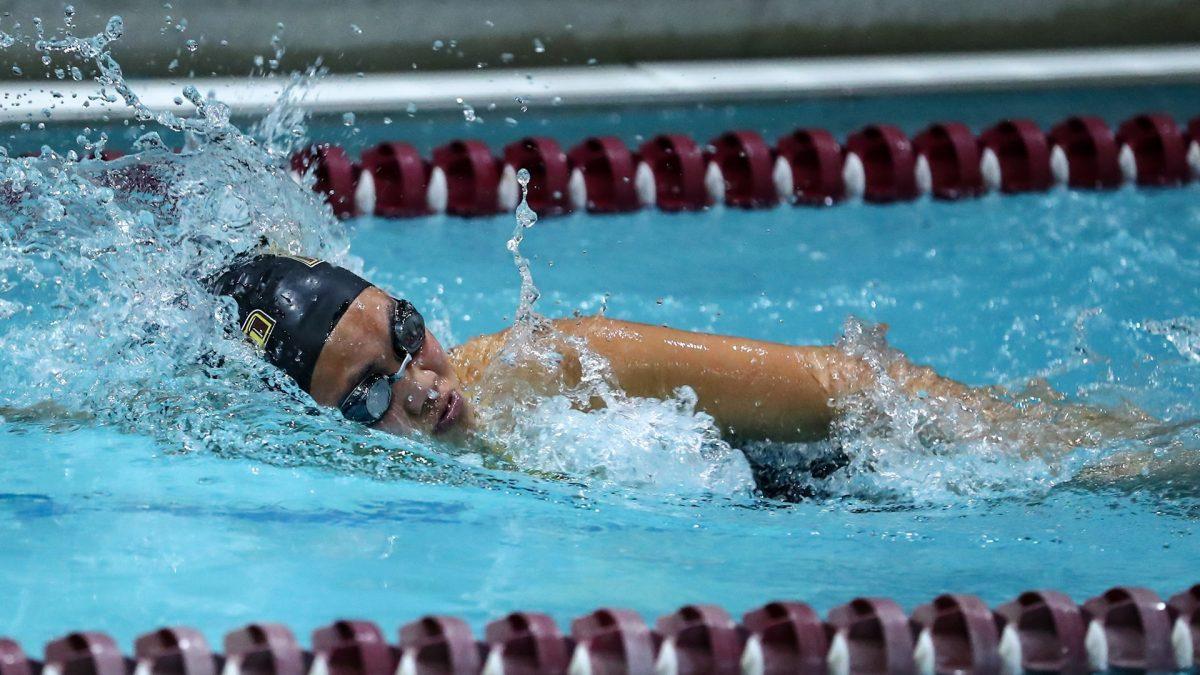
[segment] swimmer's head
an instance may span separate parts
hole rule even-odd
[[[417,430],[439,434],[467,429],[472,415],[450,361],[435,337],[425,329],[423,318],[409,302],[396,299],[349,271],[323,261],[296,256],[261,255],[229,267],[213,284],[217,293],[234,297],[239,309],[239,324],[245,336],[262,350],[269,361],[286,372],[320,404],[340,409],[347,418],[394,434]]]

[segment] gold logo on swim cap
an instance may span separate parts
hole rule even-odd
[[[251,342],[259,348],[264,348],[277,322],[264,312],[256,309],[251,312],[247,317],[242,327],[242,331]]]
[[[310,268],[312,268],[323,262],[322,260],[305,256],[289,254],[280,254],[280,257],[283,257],[295,260],[305,265]]]

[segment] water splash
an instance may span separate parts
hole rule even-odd
[[[1194,363],[1200,363],[1200,320],[1190,317],[1179,317],[1174,319],[1159,321],[1147,321],[1142,326],[1145,331],[1153,335],[1161,336],[1177,350],[1179,354]]]
[[[583,338],[563,332],[556,323],[537,313],[536,306],[541,294],[534,281],[528,259],[521,252],[521,244],[538,217],[528,204],[530,173],[524,167],[516,173],[522,196],[515,212],[516,225],[506,245],[521,279],[520,296],[513,326],[506,333],[504,343],[476,386],[475,402],[486,442],[517,466],[557,475],[570,476],[598,484],[631,486],[660,491],[689,493],[708,492],[725,495],[748,495],[754,484],[743,455],[725,443],[711,417],[697,411],[697,396],[686,387],[665,401],[628,397],[617,385],[605,358],[590,349]],[[566,371],[578,371],[577,378],[566,375]]]
[[[261,136],[246,135],[230,121],[228,107],[188,86],[182,93],[196,105],[197,116],[187,119],[146,107],[127,83],[109,48],[123,33],[123,22],[115,16],[102,33],[88,38],[39,36],[35,47],[47,57],[62,55],[92,62],[98,70],[96,99],[109,100],[111,90],[151,129],[136,142],[137,153],[110,163],[46,149],[39,158],[14,158],[0,152],[0,311],[10,319],[0,324],[0,424],[99,424],[154,438],[169,452],[207,452],[287,465],[313,465],[371,475],[441,481],[486,481],[420,438],[406,439],[368,432],[320,407],[238,338],[233,301],[211,295],[206,281],[239,255],[263,249],[317,256],[359,270],[343,227],[316,195],[292,181],[286,169],[286,149],[304,135],[292,98],[302,96],[304,77],[295,78],[284,99],[258,127]],[[158,132],[185,132],[184,151],[172,153]],[[89,154],[103,148],[104,139],[89,142]]]
[[[894,503],[951,503],[965,498],[1036,497],[1072,482],[1101,457],[1174,448],[1180,439],[1196,432],[1195,420],[1167,425],[1131,405],[1101,406],[1072,403],[1039,379],[1020,389],[955,387],[952,394],[932,393],[909,384],[927,375],[928,369],[915,365],[886,341],[886,327],[849,318],[836,345],[843,354],[866,365],[872,384],[838,402],[839,413],[829,440],[810,444],[755,444],[745,449],[756,465],[764,468],[773,492],[791,498],[817,495],[855,498]]]
[[[236,339],[225,339],[235,313],[230,303],[212,298],[203,281],[237,255],[263,247],[318,256],[360,270],[341,225],[311,192],[296,186],[287,176],[286,157],[305,140],[303,97],[320,67],[292,77],[282,101],[246,134],[230,121],[228,108],[190,86],[182,92],[198,111],[191,119],[149,109],[129,87],[109,50],[125,29],[116,16],[98,36],[46,38],[41,26],[35,46],[49,62],[63,55],[96,65],[99,90],[92,100],[125,102],[151,130],[138,142],[139,154],[113,162],[94,161],[108,140],[80,135],[84,156],[47,150],[40,158],[0,158],[0,414],[7,424],[105,424],[154,438],[171,451],[201,451],[290,465],[315,465],[388,477],[471,482],[480,478],[450,459],[445,449],[420,440],[370,434],[313,405],[293,384]],[[615,385],[608,363],[536,311],[539,293],[520,244],[538,217],[527,203],[529,172],[519,173],[522,195],[509,248],[522,283],[516,320],[477,394],[488,440],[514,466],[595,483],[688,493],[747,494],[753,483],[742,455],[722,440],[711,418],[696,411],[696,396],[685,388],[666,401],[631,399]],[[967,408],[909,394],[888,371],[900,356],[875,328],[851,321],[838,347],[871,363],[880,384],[846,404],[845,414],[827,443],[746,448],[749,453],[798,469],[788,479],[812,493],[884,500],[947,502],[966,497],[1040,493],[1076,479],[1080,465],[1095,458],[1094,443],[1122,436],[1089,437],[1098,426],[1083,407],[1044,404],[1051,393],[1034,390],[1009,395],[1004,403],[1027,413],[1023,422],[991,420],[985,407]],[[1162,336],[1191,362],[1195,362],[1195,324],[1185,318],[1144,324],[1140,332]],[[1155,430],[1131,409],[1101,422],[1145,436]],[[813,479],[813,461],[841,452],[849,465]],[[172,154],[158,132],[184,132],[185,152]],[[577,359],[578,381],[556,380],[564,362]],[[1151,449],[1170,448],[1177,439],[1166,436]],[[1138,470],[1139,461],[1125,459],[1118,470]],[[16,44],[14,37],[0,34],[0,46]],[[78,65],[62,69],[76,79]]]
[[[528,205],[528,195],[530,176],[528,169],[522,168],[517,172],[517,180],[521,190],[521,197],[515,213],[517,224],[512,236],[506,243],[506,248],[511,252],[521,280],[519,303],[515,316],[517,327],[537,327],[533,325],[545,324],[545,319],[535,312],[534,306],[540,297],[540,293],[534,284],[528,260],[520,253],[520,246],[525,236],[525,231],[537,222],[538,216]]]

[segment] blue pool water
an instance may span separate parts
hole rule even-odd
[[[1032,587],[1055,587],[1083,600],[1116,583],[1146,585],[1166,595],[1195,582],[1200,510],[1200,398],[1200,188],[992,197],[966,202],[663,214],[542,220],[524,239],[547,316],[581,312],[800,344],[838,341],[850,318],[890,324],[890,345],[958,380],[1016,387],[1042,377],[1074,403],[1142,410],[1172,427],[1148,439],[1104,438],[1095,449],[1027,458],[1039,436],[958,440],[947,422],[944,443],[923,445],[919,427],[940,411],[905,403],[922,420],[894,419],[840,431],[840,443],[888,469],[830,485],[823,497],[790,505],[755,497],[739,453],[702,441],[703,420],[675,407],[632,401],[612,415],[582,415],[549,398],[516,436],[524,441],[515,469],[435,444],[370,435],[261,383],[269,374],[246,348],[213,334],[228,317],[185,276],[263,234],[362,267],[369,278],[419,304],[448,344],[508,326],[518,302],[518,278],[505,245],[513,218],[331,221],[316,201],[246,158],[244,147],[218,144],[197,155],[153,160],[181,189],[181,208],[155,201],[130,203],[43,175],[48,190],[2,220],[0,283],[7,324],[0,331],[0,590],[0,632],[34,644],[76,627],[108,631],[123,642],[160,624],[196,625],[212,638],[248,620],[285,620],[301,635],[337,617],[364,617],[392,627],[429,612],[460,614],[477,626],[513,609],[545,610],[564,622],[602,604],[630,607],[651,618],[689,602],[713,602],[738,613],[773,599],[796,598],[824,609],[861,594],[888,595],[910,608],[944,591],[975,593],[996,604]],[[435,116],[315,126],[311,136],[362,145],[381,138],[411,139],[423,148],[466,132],[498,143],[535,130],[569,142],[591,132],[638,136],[674,128],[704,138],[728,127],[751,126],[773,137],[798,124],[821,124],[839,133],[868,120],[896,121],[909,131],[948,114],[978,126],[1005,114],[1025,114],[1045,124],[1072,112],[1091,111],[1113,120],[1142,109],[1200,112],[1200,87],[842,100],[655,110],[535,111],[513,126],[494,113],[475,125]],[[13,152],[46,141],[69,147],[75,130],[52,128],[9,137]],[[850,347],[883,348],[851,334]],[[115,128],[117,144],[141,133]]]

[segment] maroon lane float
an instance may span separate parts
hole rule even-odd
[[[407,143],[385,142],[365,151],[357,164],[337,145],[315,144],[294,155],[292,169],[299,174],[312,173],[312,188],[326,197],[338,218],[362,215],[401,218],[444,212],[464,217],[487,216],[511,210],[519,196],[515,169],[530,170],[529,205],[544,218],[578,212],[602,214],[631,212],[654,205],[662,211],[693,211],[720,205],[753,210],[786,204],[824,206],[854,198],[874,203],[908,202],[926,193],[941,201],[973,198],[994,190],[1003,193],[1043,192],[1061,184],[1072,189],[1115,189],[1126,183],[1147,187],[1178,186],[1200,177],[1200,116],[1182,127],[1166,114],[1148,113],[1125,120],[1115,132],[1098,116],[1071,116],[1045,131],[1029,119],[1006,119],[975,135],[962,122],[948,121],[932,124],[911,139],[894,125],[872,124],[852,133],[841,143],[827,130],[803,127],[781,137],[770,147],[756,130],[730,130],[702,146],[685,134],[659,134],[632,150],[615,136],[589,137],[565,152],[555,139],[531,136],[506,145],[499,158],[479,140],[456,140],[435,149],[428,161]]]
[[[976,596],[945,594],[907,613],[887,598],[858,598],[830,610],[823,619],[809,605],[794,601],[772,602],[744,614],[740,623],[716,605],[688,605],[657,619],[654,630],[633,611],[605,607],[573,620],[566,635],[549,615],[519,611],[487,624],[481,641],[461,618],[430,615],[402,626],[393,645],[376,624],[361,620],[338,621],[313,631],[310,652],[301,647],[291,630],[281,624],[253,623],[226,634],[223,655],[213,653],[202,634],[185,627],[165,627],[136,638],[132,658],[126,658],[113,639],[100,632],[72,632],[45,645],[43,661],[32,660],[16,641],[0,636],[0,675],[134,675],[344,675],[607,675],[652,673],[682,675],[755,674],[867,675],[881,673],[971,673],[977,675],[1021,672],[1081,674],[1109,670],[1151,672],[1200,671],[1200,588],[1200,583],[1162,600],[1154,591],[1136,587],[1115,587],[1079,605],[1061,592],[1032,590],[992,609]]]

